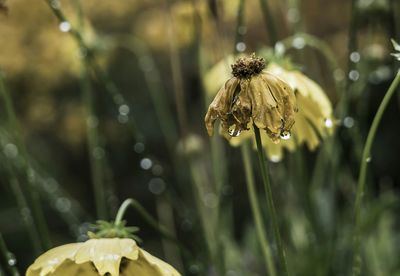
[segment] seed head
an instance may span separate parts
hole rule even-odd
[[[233,76],[240,79],[247,79],[262,72],[262,71],[265,67],[265,63],[264,59],[260,57],[255,57],[257,56],[253,53],[250,57],[246,57],[240,58],[233,64],[231,65],[232,71]]]

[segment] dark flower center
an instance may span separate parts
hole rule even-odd
[[[255,75],[259,74],[265,67],[265,63],[264,59],[260,57],[256,57],[256,56],[257,55],[253,54],[249,57],[240,58],[235,62],[236,63],[231,65],[232,69],[232,73],[235,77],[243,79],[248,79]]]

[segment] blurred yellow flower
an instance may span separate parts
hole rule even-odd
[[[35,262],[27,269],[26,276],[35,276],[58,275],[62,276],[77,275],[108,275],[115,276],[119,275],[144,276],[178,276],[180,275],[173,267],[138,247],[135,241],[131,239],[111,238],[103,238],[99,239],[90,239],[83,243],[75,243],[63,245],[52,249],[46,252],[35,260]]]
[[[335,122],[331,103],[322,89],[319,85],[297,70],[287,70],[275,63],[271,63],[267,66],[266,71],[287,83],[295,92],[298,110],[294,117],[295,123],[292,128],[291,133],[291,139],[281,139],[280,143],[274,143],[270,140],[265,132],[261,132],[262,142],[266,150],[268,158],[272,161],[278,161],[282,158],[284,148],[292,152],[297,146],[305,143],[310,150],[315,150],[319,144],[321,139],[333,134]],[[233,58],[230,57],[220,62],[211,69],[205,76],[204,85],[209,96],[216,91],[228,75],[226,63]],[[236,146],[240,145],[244,140],[253,138],[252,131],[247,131],[238,137],[228,137],[222,133],[221,134],[228,138],[231,145]]]
[[[205,122],[209,135],[213,135],[213,127],[215,120],[220,119],[223,133],[227,133],[231,136],[236,137],[240,135],[242,131],[248,130],[252,124],[265,131],[272,141],[279,142],[280,138],[289,135],[291,128],[294,123],[294,115],[296,111],[294,91],[286,83],[272,74],[264,71],[265,63],[263,58],[257,58],[254,54],[249,57],[240,58],[232,66],[232,71],[233,77],[227,80],[219,91],[210,105],[207,113],[205,117]]]

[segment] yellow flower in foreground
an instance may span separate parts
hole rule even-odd
[[[319,144],[321,139],[333,134],[335,120],[333,116],[333,112],[331,103],[322,89],[319,85],[297,70],[287,70],[274,63],[271,63],[267,66],[266,71],[287,83],[294,90],[298,109],[298,112],[294,114],[294,119],[296,123],[292,127],[290,139],[281,139],[280,143],[273,143],[269,138],[266,133],[261,132],[261,137],[264,148],[265,147],[268,158],[272,161],[279,161],[282,157],[284,148],[290,151],[294,151],[297,145],[306,144],[310,150],[314,150]],[[227,61],[223,60],[213,67],[206,76],[204,83],[206,90],[210,95],[216,91],[218,86],[222,84],[224,79],[229,76],[226,67]],[[238,137],[228,137],[222,132],[221,134],[228,138],[231,145],[236,146],[240,145],[244,140],[254,138],[251,131],[245,132]],[[227,60],[232,60],[229,56]]]
[[[52,249],[40,256],[36,260],[28,269],[26,275],[29,276],[37,276],[55,275],[64,276],[83,275],[88,276],[107,275],[116,276],[120,275],[139,276],[179,276],[180,274],[171,266],[138,247],[135,241],[131,239],[122,238],[102,238],[100,239],[91,239],[82,243],[75,243],[63,245]]]
[[[296,111],[294,93],[290,86],[283,81],[272,74],[263,71],[265,64],[263,58],[257,58],[254,54],[250,57],[240,58],[232,66],[232,71],[233,77],[227,80],[219,91],[210,105],[207,113],[205,117],[205,123],[209,135],[213,135],[213,127],[215,120],[219,119],[221,122],[221,127],[223,132],[235,137],[240,135],[242,131],[249,130],[252,124],[265,131],[272,141],[279,142],[280,137],[288,135],[294,123],[294,115]]]

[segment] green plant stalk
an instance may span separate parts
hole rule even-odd
[[[156,200],[157,217],[159,221],[159,225],[164,225],[170,234],[171,233],[175,238],[176,234],[176,231],[174,215],[173,209],[165,196],[159,196]],[[172,242],[164,238],[162,238],[161,242],[163,247],[164,255],[168,263],[174,264],[174,267],[179,271],[183,271],[184,267],[180,251],[178,246]]]
[[[274,21],[268,4],[268,0],[259,0],[264,19],[269,36],[270,41],[272,45],[274,45],[278,42],[278,38],[276,29]]]
[[[97,78],[111,97],[113,101],[119,108],[120,105],[127,104],[123,96],[114,82],[110,78],[108,74],[98,65],[94,52],[87,46],[79,29],[71,26],[69,32],[76,42],[81,51],[84,53],[84,57],[85,61],[95,74]],[[57,5],[53,5],[53,0],[44,0],[55,16],[56,16],[60,23],[63,22],[70,22],[64,14],[60,7],[57,7]],[[130,130],[135,139],[136,140],[140,140],[144,138],[139,131],[136,122],[132,116],[130,116],[130,125]]]
[[[306,33],[299,32],[294,35],[286,38],[281,41],[287,50],[293,47],[293,40],[299,37],[303,38],[307,46],[311,47],[317,50],[324,56],[328,63],[327,64],[332,74],[333,75],[336,70],[341,69],[337,61],[335,54],[332,50],[327,43],[317,37]],[[342,95],[345,87],[344,81],[334,78],[335,88],[340,97]]]
[[[137,211],[142,218],[153,228],[163,237],[173,242],[178,245],[183,254],[190,259],[193,259],[193,257],[189,251],[176,237],[173,233],[169,232],[168,228],[162,225],[148,212],[146,210],[136,199],[128,198],[123,202],[118,210],[114,223],[116,225],[120,225],[123,220],[123,218],[129,206],[133,207],[135,211]]]
[[[86,126],[87,134],[88,154],[90,162],[94,196],[95,200],[97,219],[107,220],[107,204],[103,171],[103,164],[100,158],[96,158],[94,154],[95,150],[100,147],[98,128],[97,123],[89,122],[95,118],[96,118],[94,104],[93,91],[89,74],[90,66],[88,59],[82,59],[80,79],[80,89],[82,93],[86,111]],[[83,31],[84,26],[83,15],[83,11],[81,5],[80,0],[74,0],[73,2],[76,13],[77,14],[78,22],[76,30],[79,34]]]
[[[163,236],[170,240],[177,242],[178,242],[175,236],[169,232],[166,228],[158,223],[156,219],[152,217],[140,203],[134,199],[130,198],[124,201],[121,205],[117,213],[114,223],[115,225],[119,225],[122,221],[126,211],[129,206],[133,207],[148,224],[156,230]]]
[[[264,150],[263,149],[259,129],[254,123],[253,125],[256,142],[257,148],[257,152],[259,164],[259,168],[261,172],[263,182],[266,194],[268,207],[271,217],[272,226],[274,230],[274,233],[277,246],[280,265],[282,271],[282,275],[288,276],[288,272],[285,253],[282,243],[276,212],[273,200],[272,190],[270,182],[267,171],[267,162],[265,162]]]
[[[1,260],[0,264],[4,264],[0,267],[4,267],[6,271],[8,271],[9,274],[13,276],[18,276],[20,275],[15,265],[10,265],[9,262],[10,258],[10,254],[11,254],[7,248],[6,244],[3,237],[1,233],[0,234],[0,256]]]
[[[175,99],[178,119],[181,135],[184,139],[187,137],[189,129],[188,130],[187,112],[185,103],[184,84],[182,74],[181,62],[178,50],[176,43],[176,35],[175,24],[172,16],[170,10],[169,4],[170,0],[164,0],[167,18],[167,32],[169,44],[169,51],[170,63],[172,75],[173,87],[174,85]]]
[[[350,57],[351,53],[356,51],[358,47],[357,34],[358,17],[357,0],[351,0],[351,17],[348,36],[348,59],[347,72],[346,76],[348,76],[349,72],[355,68],[355,63],[352,62],[349,57]],[[343,119],[343,117],[347,115],[349,106],[350,98],[350,93],[353,82],[354,81],[347,77],[347,81],[345,87],[345,93],[343,93],[342,98],[337,108],[338,114],[339,119]]]
[[[144,78],[146,82],[147,86],[160,126],[162,132],[171,156],[174,156],[176,151],[175,147],[178,136],[177,127],[173,117],[173,115],[168,105],[168,101],[164,89],[161,84],[161,80],[160,73],[155,63],[153,56],[145,43],[138,38],[131,35],[129,36],[124,36],[118,37],[121,42],[119,46],[123,47],[132,52],[140,63],[140,59],[144,59],[149,63],[151,67],[142,69]]]
[[[232,52],[236,53],[238,52],[237,48],[237,44],[243,39],[243,35],[239,30],[239,28],[243,26],[244,21],[245,9],[245,2],[244,0],[240,0],[237,12],[236,21],[236,29],[235,36],[234,51]]]
[[[41,243],[41,249],[49,249],[51,244],[49,238],[49,233],[41,205],[39,195],[37,190],[33,187],[33,183],[30,182],[28,173],[31,169],[29,163],[28,154],[25,145],[22,140],[21,136],[20,129],[15,111],[13,107],[12,100],[4,85],[3,78],[0,71],[0,94],[4,101],[6,111],[8,118],[8,126],[11,132],[14,136],[16,140],[17,147],[21,152],[22,157],[23,155],[23,163],[25,170],[27,182],[26,188],[29,195],[30,203],[31,210],[33,215],[33,224],[34,226],[40,234],[37,238]],[[20,189],[20,190],[22,194],[22,189]]]
[[[100,147],[99,144],[99,137],[98,128],[96,124],[89,122],[95,118],[93,93],[91,83],[88,74],[86,65],[83,65],[81,69],[80,86],[81,91],[83,95],[85,105],[87,114],[86,117],[87,140],[88,146],[88,153],[90,162],[92,179],[95,202],[97,217],[99,219],[107,219],[107,201],[105,192],[103,172],[103,164],[101,159],[96,157],[94,153],[96,149]]]
[[[206,174],[200,175],[196,166],[203,166],[194,159],[188,156],[188,163],[191,174],[193,189],[197,207],[206,240],[210,260],[215,262],[219,274],[225,274],[223,266],[223,262],[220,261],[222,257],[222,252],[220,252],[220,241],[218,235],[219,227],[217,227],[219,211],[218,209],[212,211],[217,214],[217,217],[210,220],[207,216],[209,216],[209,210],[206,209],[202,201],[204,185],[209,181],[203,179]],[[169,52],[173,84],[175,95],[175,100],[179,125],[181,136],[185,144],[189,132],[188,121],[188,115],[185,104],[184,89],[184,84],[182,74],[181,62],[178,49],[176,42],[176,35],[175,23],[172,17],[170,9],[170,0],[164,0],[167,17],[168,30]],[[222,181],[218,183],[223,183]]]
[[[23,210],[29,210],[30,211],[27,199],[24,194],[22,190],[21,185],[19,181],[15,176],[15,174],[9,165],[10,177],[10,185],[16,199],[20,214],[21,214]],[[33,247],[35,254],[39,254],[43,251],[43,247],[41,243],[40,234],[36,225],[35,220],[31,218],[23,217],[22,220],[25,225],[27,231]]]
[[[246,177],[246,181],[250,203],[253,216],[260,245],[264,259],[264,263],[269,276],[275,276],[276,274],[273,258],[271,253],[270,246],[266,234],[266,228],[262,218],[260,206],[257,196],[254,180],[254,176],[252,166],[251,156],[249,143],[245,142],[241,147],[242,159]]]
[[[190,171],[192,179],[194,186],[194,196],[196,204],[196,207],[199,213],[202,228],[206,242],[208,253],[210,257],[210,261],[216,264],[220,276],[223,270],[221,260],[222,254],[218,254],[219,238],[217,234],[217,229],[214,228],[217,222],[217,217],[218,213],[214,210],[211,210],[204,205],[203,200],[206,193],[206,189],[205,184],[208,181],[204,178],[206,174],[201,163],[196,161],[193,157],[188,157],[192,160],[189,161]]]
[[[355,228],[353,234],[353,275],[355,276],[360,275],[361,271],[361,261],[360,252],[361,235],[360,231],[361,225],[361,215],[362,201],[364,194],[367,175],[367,169],[369,161],[370,155],[371,150],[377,130],[385,110],[390,100],[395,93],[398,86],[400,82],[400,70],[398,70],[395,78],[391,84],[384,97],[378,109],[374,118],[368,134],[366,142],[363,150],[362,157],[360,163],[360,171],[358,179],[357,188],[356,198],[355,203]]]

